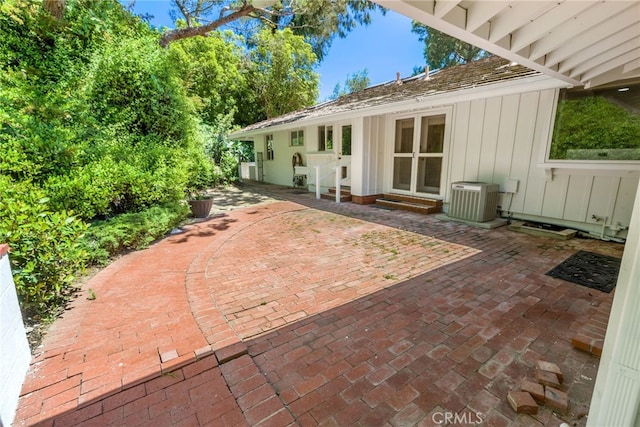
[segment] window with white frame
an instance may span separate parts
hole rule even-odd
[[[560,90],[553,134],[548,157],[552,161],[564,160],[575,161],[640,161],[640,85],[624,85],[586,90],[581,88]]]
[[[290,145],[293,146],[303,146],[304,144],[304,131],[302,130],[294,130],[296,131],[291,131],[290,136]]]
[[[267,154],[267,160],[274,160],[273,136],[273,135],[274,134],[269,134],[265,136],[265,150]]]
[[[328,151],[333,150],[333,126],[318,126],[318,151]]]
[[[342,126],[341,130],[342,134],[342,138],[341,153],[344,155],[351,155],[352,137],[352,125],[345,125],[347,126]]]

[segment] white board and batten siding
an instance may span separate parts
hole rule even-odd
[[[544,153],[549,140],[555,112],[556,90],[550,89],[456,103],[454,104],[448,174],[445,180],[445,203],[449,201],[451,183],[459,181],[479,181],[499,184],[502,192],[507,179],[519,180],[518,192],[514,194],[509,207],[509,196],[502,196],[501,201],[503,210],[530,220],[545,220],[567,226],[580,226],[587,231],[599,232],[603,224],[592,216],[607,218],[607,225],[626,227],[629,223],[638,182],[637,174],[626,171],[558,170],[550,180],[544,168],[540,167],[540,153]],[[624,230],[619,236],[625,236]]]

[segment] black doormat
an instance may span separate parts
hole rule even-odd
[[[613,257],[585,251],[579,251],[545,274],[546,275],[564,280],[594,289],[608,293],[615,287],[620,266],[621,259]]]

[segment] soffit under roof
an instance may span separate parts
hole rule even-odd
[[[497,55],[562,80],[572,85],[589,87],[598,86],[621,80],[640,78],[640,1],[608,0],[591,1],[581,0],[373,0],[374,2]]]

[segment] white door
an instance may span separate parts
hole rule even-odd
[[[393,176],[392,189],[399,192],[422,196],[440,194],[444,151],[445,129],[445,115],[435,115],[431,116],[419,116],[397,119],[395,123],[395,128],[393,162]]]

